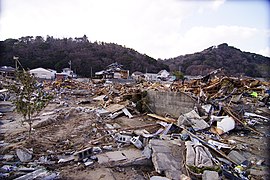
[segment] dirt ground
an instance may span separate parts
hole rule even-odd
[[[107,133],[103,126],[107,123],[116,124],[122,128],[130,128],[155,123],[157,121],[147,120],[144,116],[138,115],[131,119],[125,116],[121,116],[115,119],[111,119],[103,120],[94,113],[87,113],[76,110],[76,106],[72,105],[71,107],[59,107],[59,105],[51,102],[40,114],[39,119],[34,122],[31,138],[28,137],[28,124],[21,124],[22,117],[15,112],[6,113],[2,119],[10,119],[10,121],[5,120],[1,120],[1,129],[6,129],[5,133],[1,134],[1,140],[7,142],[11,145],[1,149],[1,154],[11,154],[17,147],[33,148],[34,159],[38,159],[43,156],[49,156],[52,161],[57,159],[57,155],[67,154],[71,154],[87,146],[91,146],[90,140],[99,138]],[[141,167],[119,167],[109,168],[97,165],[89,167],[84,167],[84,165],[72,162],[72,163],[46,165],[49,170],[60,172],[60,178],[63,179],[132,179],[149,179],[150,175],[155,173],[153,166]],[[95,146],[112,145],[113,149],[116,150],[125,148],[125,146],[121,147],[115,143],[112,137],[106,137]],[[58,113],[42,116],[42,113],[55,112],[56,108]],[[90,104],[82,106],[85,108],[91,108],[95,104]],[[157,129],[149,128],[147,129],[154,132]]]

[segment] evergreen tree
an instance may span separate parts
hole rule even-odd
[[[15,94],[15,98],[13,101],[16,107],[16,109],[18,113],[23,115],[23,124],[24,122],[28,123],[29,127],[29,136],[30,138],[33,122],[33,115],[37,115],[43,108],[45,108],[51,98],[51,96],[47,94],[44,90],[42,85],[35,79],[35,77],[28,72],[24,70],[20,72],[18,70],[16,73],[17,79],[16,83],[10,85],[9,88],[10,91]]]

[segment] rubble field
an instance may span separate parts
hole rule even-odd
[[[15,106],[9,101],[0,101],[0,107],[1,116],[0,123],[0,179],[94,179],[113,179],[131,179],[135,180],[148,179],[154,180],[179,179],[203,179],[207,180],[222,179],[269,179],[269,160],[270,82],[249,78],[239,78],[223,76],[215,77],[211,74],[202,78],[177,82],[152,82],[128,83],[106,82],[102,80],[76,79],[59,82],[43,82],[44,89],[54,97],[45,108],[35,117],[32,132],[29,137],[29,124],[22,124],[22,117],[14,111]]]

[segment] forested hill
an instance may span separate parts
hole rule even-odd
[[[223,67],[226,75],[232,75],[236,76],[243,75],[253,77],[261,77],[270,78],[270,58],[260,55],[253,53],[246,52],[242,52],[241,50],[228,45],[228,44],[224,43],[217,46],[213,46],[204,50],[201,52],[186,55],[164,60],[164,63],[168,65],[171,71],[181,69],[182,72],[187,75],[204,75],[218,68]]]
[[[157,60],[146,55],[141,54],[134,50],[114,43],[96,42],[90,42],[86,36],[78,38],[66,38],[60,39],[47,36],[45,40],[40,36],[32,37],[31,35],[17,39],[7,39],[4,41],[0,41],[0,66],[14,66],[13,56],[17,56],[24,67],[30,69],[40,67],[54,69],[61,73],[62,68],[69,67],[68,61],[72,61],[72,69],[79,75],[86,77],[91,77],[91,67],[93,73],[104,69],[108,65],[115,62],[122,64],[124,69],[128,69],[131,73],[135,71],[148,72],[152,72],[156,73],[164,68],[171,71],[180,70],[186,75],[204,75],[218,68],[223,67],[226,75],[232,75],[236,76],[243,75],[254,77],[270,77],[270,58],[260,55],[248,52],[244,52],[225,43],[217,46],[213,46],[200,52],[163,60]]]
[[[108,65],[115,62],[122,64],[124,69],[128,69],[131,73],[135,71],[147,72],[157,72],[163,69],[169,70],[168,66],[146,55],[141,54],[132,49],[123,47],[123,46],[112,43],[96,42],[90,42],[86,36],[79,38],[69,38],[57,39],[49,36],[45,39],[40,36],[35,37],[27,36],[17,39],[7,39],[4,41],[0,41],[0,66],[14,66],[13,56],[18,56],[21,63],[24,67],[30,69],[40,67],[54,69],[61,73],[62,68],[69,67],[68,63],[71,59],[72,65],[72,69],[81,76],[90,77],[91,73],[91,67],[93,72],[96,72],[104,69]]]

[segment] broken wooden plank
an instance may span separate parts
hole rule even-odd
[[[128,116],[130,119],[133,118],[132,114],[125,108],[122,109],[122,110],[126,116]]]
[[[109,106],[105,109],[108,111],[112,113],[114,113],[123,109],[124,107],[125,109],[125,106],[120,104],[114,104]]]
[[[243,120],[241,120],[237,117],[236,116],[233,112],[229,107],[224,107],[223,110],[235,120],[240,123],[244,127],[260,135],[264,135],[264,134],[250,127],[243,122],[241,121]]]
[[[172,118],[164,117],[154,114],[147,114],[148,116],[156,119],[170,123],[177,123],[177,120],[176,120]]]

